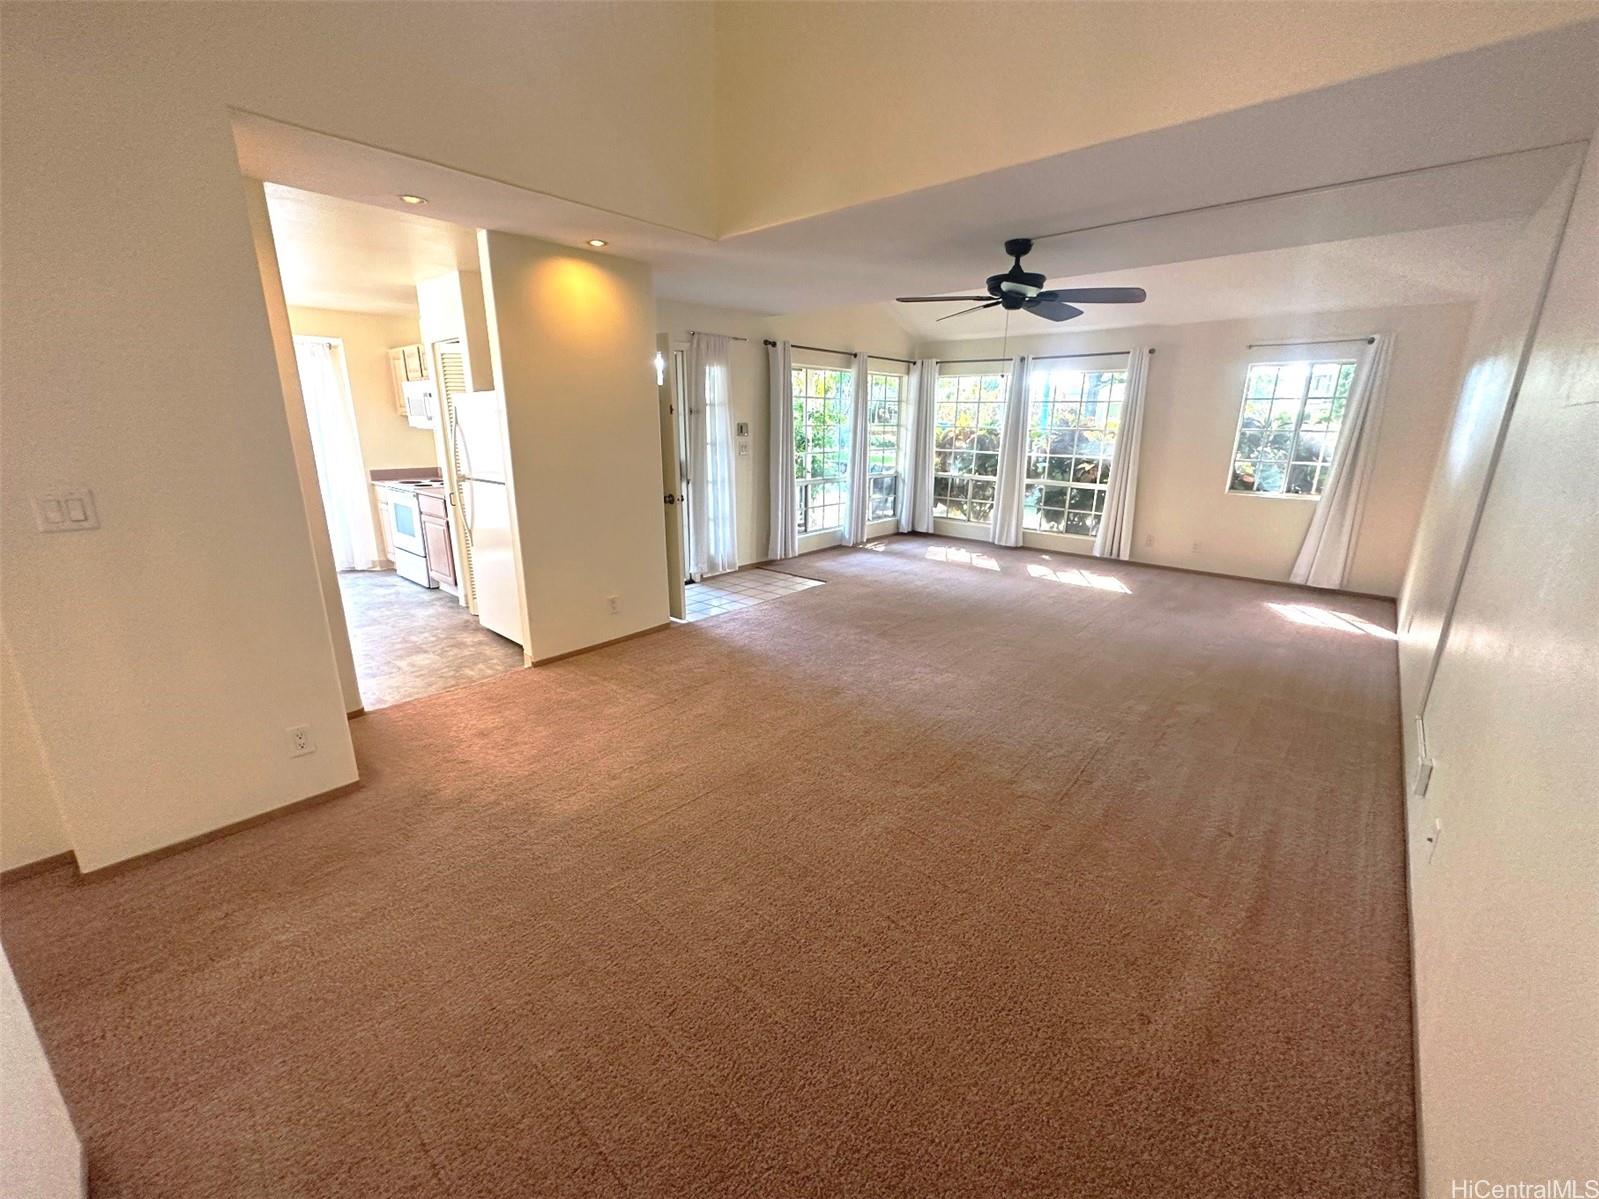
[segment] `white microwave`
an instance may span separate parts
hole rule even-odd
[[[437,428],[439,424],[437,394],[435,384],[429,379],[403,382],[402,387],[408,423],[416,428]]]

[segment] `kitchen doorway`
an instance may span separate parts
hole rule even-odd
[[[349,658],[341,669],[348,708],[368,711],[484,680],[526,666],[517,579],[500,561],[509,558],[509,479],[504,469],[504,420],[488,357],[487,323],[474,231],[426,218],[267,183],[264,188],[308,434],[297,441],[307,512],[314,526],[326,526],[328,551],[318,547],[329,611],[340,604],[343,620],[331,619],[335,638],[347,630]],[[373,250],[352,257],[349,243]]]
[[[487,630],[454,597],[440,589],[423,589],[391,570],[340,572],[339,580],[363,707],[369,711],[508,673],[524,666],[522,647]]]

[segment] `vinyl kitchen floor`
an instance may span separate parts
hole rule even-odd
[[[363,707],[372,710],[495,676],[524,666],[522,648],[486,629],[452,596],[442,590],[422,588],[390,571],[347,571],[339,575]]]

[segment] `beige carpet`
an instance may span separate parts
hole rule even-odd
[[[95,1196],[978,1195],[1411,1196],[1415,1187],[1407,958],[1391,605],[1145,568],[904,537],[879,549],[829,552],[794,564],[830,586],[375,713],[355,725],[366,784],[359,793],[97,882],[42,875],[4,888],[4,940],[87,1143]]]

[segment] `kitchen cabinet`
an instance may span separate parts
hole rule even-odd
[[[392,348],[388,351],[389,364],[394,386],[394,393],[397,412],[403,416],[408,415],[404,384],[430,380],[432,375],[430,363],[430,356],[420,343]]]
[[[458,594],[459,588],[448,516],[447,503],[443,495],[418,491],[418,503],[429,577],[444,590]]]
[[[383,560],[393,563],[394,559],[394,547],[392,534],[391,491],[386,487],[374,484],[373,491],[376,498],[379,517],[378,524],[382,547]]]

